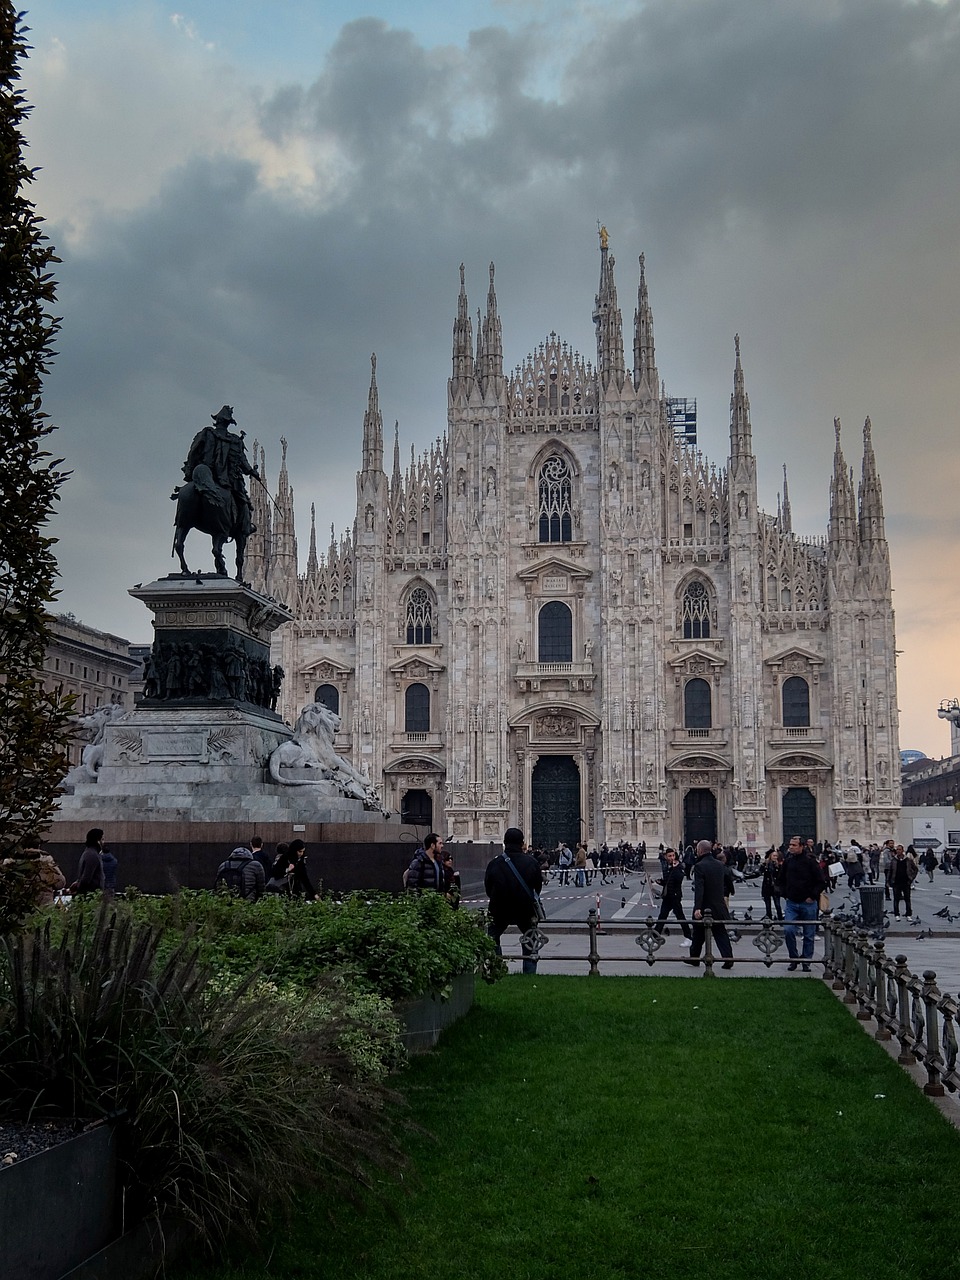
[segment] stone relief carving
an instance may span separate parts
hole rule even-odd
[[[536,717],[535,722],[535,733],[541,738],[571,738],[575,736],[576,728],[576,719],[572,716],[557,712],[543,714]]]

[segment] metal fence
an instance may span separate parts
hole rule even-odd
[[[899,1042],[898,1062],[906,1066],[921,1065],[927,1077],[922,1090],[930,1096],[944,1096],[945,1089],[953,1093],[960,1087],[958,1068],[958,999],[937,989],[935,970],[924,970],[920,976],[907,969],[907,957],[901,954],[891,957],[885,954],[884,943],[853,924],[827,919],[823,921],[825,977],[836,991],[843,991],[843,1002],[855,1006],[858,1020],[876,1022],[875,1040]]]

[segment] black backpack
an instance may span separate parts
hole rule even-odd
[[[214,886],[217,891],[224,891],[234,896],[244,897],[243,872],[248,860],[229,858],[218,867]]]

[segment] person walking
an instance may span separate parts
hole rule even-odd
[[[443,866],[443,839],[435,832],[431,832],[425,837],[423,845],[416,852],[404,876],[404,887],[410,891],[433,890],[442,893],[446,892],[446,878]]]
[[[826,888],[826,879],[815,856],[806,850],[800,836],[792,836],[789,841],[786,858],[778,881],[780,892],[784,900],[784,936],[789,956],[788,970],[795,971],[800,963],[804,972],[810,972],[813,956],[820,895]],[[798,955],[796,934],[802,930],[802,954]]]
[[[574,858],[575,874],[574,882],[576,887],[586,887],[586,850],[582,844],[578,844]]]
[[[503,851],[488,864],[483,881],[489,900],[490,919],[487,932],[494,941],[498,955],[502,955],[501,936],[512,924],[521,931],[522,973],[537,974],[536,928],[540,915],[539,895],[543,884],[539,863],[527,851],[522,830],[510,827],[503,835]]]
[[[684,962],[698,967],[700,963],[699,957],[705,942],[706,933],[703,921],[706,912],[712,916],[712,933],[723,961],[723,968],[728,969],[734,966],[732,945],[724,923],[730,916],[724,901],[725,878],[724,867],[714,856],[713,842],[701,839],[696,846],[696,862],[693,869],[694,893],[694,907],[690,955]]]
[[[101,853],[104,833],[102,829],[90,829],[86,835],[85,846],[81,854],[76,880],[68,890],[74,896],[81,896],[104,889],[104,877]]]
[[[918,872],[918,865],[905,852],[903,846],[898,844],[895,848],[890,867],[889,879],[893,900],[893,913],[895,918],[900,918],[900,905],[903,904],[906,917],[912,916],[911,889]]]
[[[662,881],[662,892],[659,916],[655,928],[658,933],[664,933],[666,919],[672,914],[680,921],[684,939],[692,940],[692,934],[684,913],[682,903],[682,888],[685,877],[683,867],[680,863],[675,849],[669,848],[664,851],[664,871]]]
[[[927,874],[930,884],[934,883],[934,873],[940,864],[933,849],[927,848],[922,856],[921,860],[923,867]]]
[[[779,891],[778,882],[782,867],[782,860],[779,851],[775,848],[771,848],[768,852],[762,867],[760,889],[765,908],[765,914],[768,918],[773,919],[775,909],[775,919],[783,920],[782,900]]]

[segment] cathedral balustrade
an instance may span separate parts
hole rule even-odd
[[[787,726],[773,726],[769,733],[771,743],[782,745],[801,741],[810,745],[825,745],[826,740],[824,730],[819,726],[803,726],[799,727]]]
[[[590,659],[578,662],[518,662],[515,671],[515,679],[520,690],[537,691],[541,681],[562,681],[570,691],[588,691],[592,689],[596,674],[594,663]]]
[[[673,746],[682,747],[692,741],[696,741],[701,744],[709,744],[717,746],[726,746],[728,734],[726,730],[718,728],[678,728],[673,730]]]
[[[442,735],[437,731],[419,731],[415,732],[402,732],[394,734],[394,740],[392,744],[392,749],[401,750],[411,745],[416,745],[421,747],[442,748],[443,744]]]

